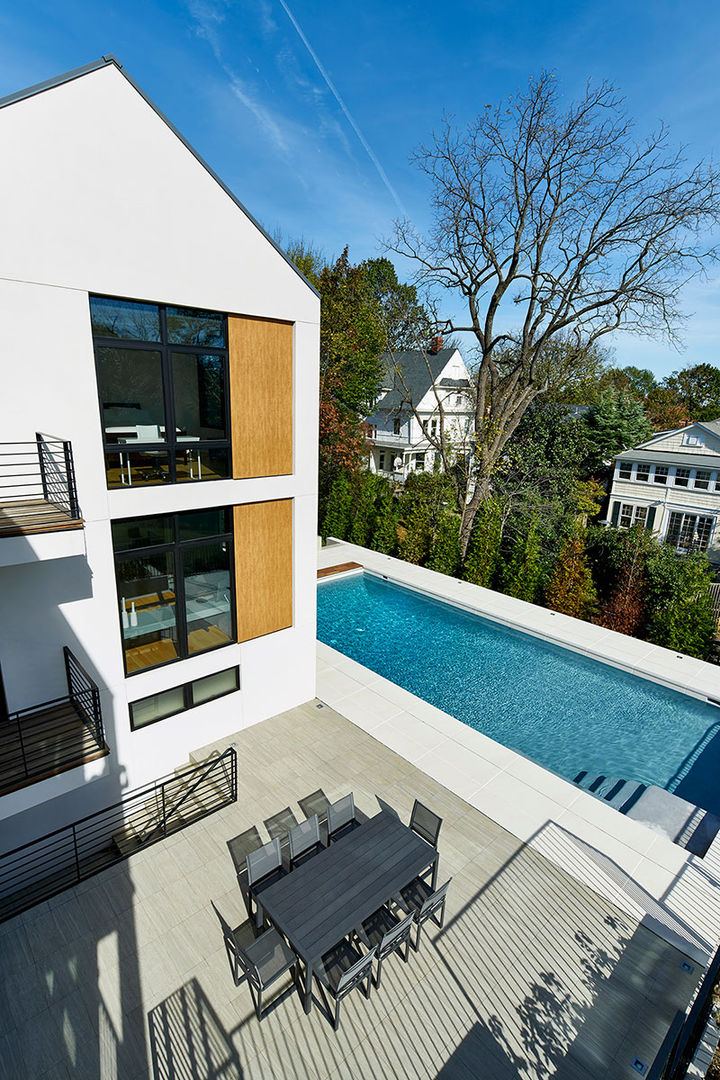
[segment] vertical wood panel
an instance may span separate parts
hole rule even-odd
[[[292,588],[292,500],[287,499],[234,506],[234,539],[238,641],[245,641],[291,626],[293,617]]]
[[[293,355],[293,328],[291,324],[241,316],[228,316],[228,336],[233,465],[233,478],[241,478],[292,474],[293,469]]]

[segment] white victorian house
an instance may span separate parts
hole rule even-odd
[[[413,472],[432,471],[437,453],[430,438],[440,435],[440,406],[444,413],[444,435],[460,456],[465,451],[473,414],[470,375],[458,348],[443,348],[442,337],[433,338],[428,352],[413,350],[384,354],[386,378],[372,413],[366,418],[370,447],[369,466],[371,471],[403,482]]]
[[[720,563],[720,536],[716,522],[720,514],[720,418],[712,421],[694,423],[686,427],[659,433],[637,447],[622,452],[615,460],[609,507],[610,524],[626,529],[635,524],[643,524],[657,537],[675,545],[681,554],[693,550],[705,551],[712,563]]]

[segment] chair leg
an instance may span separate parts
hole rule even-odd
[[[419,952],[420,946],[421,931],[422,925],[419,921],[417,927],[417,932],[416,939],[414,947],[416,952]]]
[[[405,945],[405,949],[403,958],[405,963],[408,963],[409,959],[410,952],[411,942],[410,936],[408,935]]]
[[[378,959],[377,966],[377,973],[375,979],[375,983],[376,989],[379,989],[381,979],[382,959]],[[369,992],[368,994],[365,996],[369,996]]]
[[[333,1026],[336,1033],[339,1027],[340,1007],[340,1000],[336,998],[335,1001],[335,1011],[334,1022]]]

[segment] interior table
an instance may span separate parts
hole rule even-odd
[[[305,965],[305,1012],[310,1013],[312,998],[312,976],[324,953],[338,943],[412,880],[432,867],[432,885],[437,887],[438,851],[413,832],[391,813],[382,811],[367,822],[363,823],[275,883],[262,890],[261,905],[269,919],[286,938]]]

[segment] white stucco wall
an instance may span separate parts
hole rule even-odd
[[[100,684],[110,756],[0,798],[0,849],[11,845],[11,816],[72,791],[73,799],[53,804],[53,828],[72,801],[72,818],[184,763],[193,749],[312,697],[315,689],[315,589],[319,300],[113,65],[0,110],[0,137],[9,166],[0,173],[0,352],[4,376],[0,415],[3,442],[32,440],[38,430],[72,441],[84,531],[74,534],[75,553],[29,540],[0,540],[12,546],[5,561],[0,551],[0,657],[11,711],[64,693],[62,646],[67,643]],[[90,292],[287,320],[294,323],[294,472],[292,476],[200,483],[107,492],[88,300]],[[283,498],[293,498],[294,621],[291,629],[124,678],[109,521],[115,518]],[[129,729],[128,701],[237,664],[241,667],[241,691],[133,733]]]

